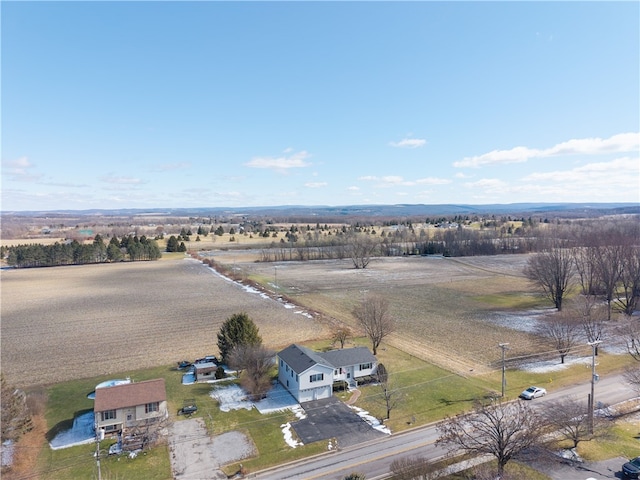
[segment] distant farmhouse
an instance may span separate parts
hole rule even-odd
[[[344,381],[353,389],[357,386],[358,379],[370,376],[376,372],[377,360],[367,347],[359,347],[335,350],[324,352],[315,352],[303,346],[292,344],[277,354],[278,360],[278,380],[294,397],[299,402],[304,402],[332,397],[334,383]]]

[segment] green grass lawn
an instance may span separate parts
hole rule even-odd
[[[194,398],[199,406],[196,416],[202,417],[211,433],[216,434],[238,429],[248,435],[255,444],[258,456],[241,462],[250,472],[327,451],[326,440],[293,449],[284,442],[281,425],[297,420],[291,411],[262,415],[255,409],[223,412],[209,394],[216,385],[208,384],[181,385],[182,373],[173,366],[163,366],[150,369],[61,383],[47,388],[48,400],[45,414],[49,430],[48,441],[58,432],[69,428],[77,414],[93,409],[93,401],[86,397],[101,381],[129,376],[135,381],[164,377],[171,420],[179,419],[177,412],[186,398]],[[492,392],[500,392],[501,374],[496,372],[483,377],[463,377],[434,366],[400,350],[383,344],[378,351],[378,360],[386,366],[393,384],[403,396],[385,423],[394,432],[436,421],[446,416],[469,410],[475,400],[485,397]],[[95,444],[54,451],[47,446],[42,450],[38,464],[43,479],[89,478],[96,473]],[[168,448],[163,444],[133,459],[113,457],[102,459],[102,472],[110,472],[111,478],[138,478],[159,479],[172,478]],[[590,371],[582,365],[576,365],[561,371],[543,374],[535,374],[516,370],[507,372],[507,397],[514,398],[529,384],[541,385],[550,390],[584,380]],[[594,451],[591,444],[585,444],[585,456],[597,458],[623,454],[630,457],[638,452],[634,448],[637,442],[638,429],[626,431],[620,426],[616,440],[608,450],[602,447]],[[362,395],[355,405],[380,418],[386,414],[379,387],[375,385],[361,386]],[[602,354],[598,358],[598,371],[602,374],[619,370],[626,364],[626,357]],[[332,348],[330,340],[323,340],[306,344],[311,349],[327,350]],[[238,472],[239,463],[224,467],[225,474]],[[101,441],[100,448],[105,451],[114,440]],[[355,339],[355,344],[369,346],[366,338]],[[345,401],[350,395],[347,391],[337,395]]]

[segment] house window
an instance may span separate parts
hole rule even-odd
[[[291,370],[291,376],[293,379],[294,374],[293,370]]]
[[[372,368],[372,363],[370,362],[371,363],[360,364],[359,369],[360,370],[367,370]]]
[[[286,372],[289,372],[289,367],[287,364],[286,368]]]
[[[153,403],[149,403],[145,404],[145,413],[148,413],[155,412],[159,411],[159,402],[151,402]]]
[[[282,367],[283,366],[283,362],[280,358],[280,366]]]
[[[102,412],[101,411],[101,415],[102,421],[104,421],[114,419],[116,418],[116,410],[110,410]]]
[[[310,382],[322,381],[324,378],[323,372],[318,374],[314,374],[310,375]]]

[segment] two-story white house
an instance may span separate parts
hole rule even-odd
[[[377,366],[377,360],[367,347],[358,347],[320,352],[315,352],[303,346],[292,344],[277,354],[278,370],[278,381],[300,402],[329,398],[332,394],[334,382],[344,381],[351,387],[357,386],[357,379],[374,374]]]

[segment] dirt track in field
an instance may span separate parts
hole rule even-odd
[[[165,261],[11,270],[1,271],[1,349],[2,371],[10,383],[20,387],[129,371],[137,369],[173,363],[183,358],[192,359],[217,352],[216,335],[222,323],[232,314],[245,311],[258,325],[265,344],[273,349],[283,347],[292,342],[308,340],[326,335],[326,326],[275,301],[246,291],[240,286],[222,278],[200,262],[190,259]]]

